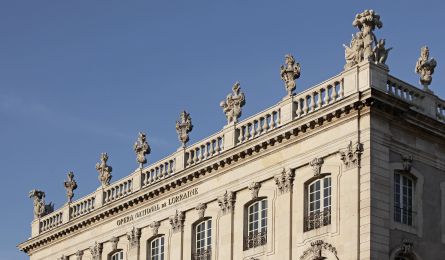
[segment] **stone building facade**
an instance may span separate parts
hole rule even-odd
[[[72,175],[65,184],[69,203],[54,211],[44,202],[44,192],[33,190],[30,195],[34,200],[34,216],[31,238],[17,246],[32,259],[135,260],[158,259],[183,260],[259,260],[276,259],[322,260],[388,259],[435,260],[445,259],[445,101],[433,94],[423,79],[423,90],[390,75],[386,61],[388,49],[380,49],[372,31],[381,27],[380,17],[371,10],[357,15],[354,23],[360,31],[345,52],[347,64],[340,74],[294,95],[295,81],[300,75],[300,66],[290,54],[280,72],[288,94],[278,104],[238,122],[245,97],[237,82],[232,92],[221,104],[229,122],[219,132],[192,145],[186,145],[192,127],[190,115],[184,111],[176,127],[182,147],[169,156],[146,167],[144,157],[151,152],[143,133],[134,147],[140,168],[121,180],[110,182],[112,169],[107,163],[108,156],[103,153],[97,167],[101,183],[100,188],[87,196],[71,202],[72,192],[77,186]],[[426,68],[431,59],[423,57],[420,77],[431,77]],[[365,35],[370,26],[371,36]]]

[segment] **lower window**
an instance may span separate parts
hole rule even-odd
[[[112,253],[111,260],[121,260],[125,259],[123,257],[123,251],[118,251],[120,252],[117,252],[113,254]]]
[[[247,236],[245,237],[245,241],[244,246],[245,250],[256,247],[264,245],[267,243],[267,211],[268,207],[267,203],[267,199],[262,199],[251,204],[247,209]]]
[[[150,243],[150,260],[164,260],[164,236],[162,236],[152,240]]]

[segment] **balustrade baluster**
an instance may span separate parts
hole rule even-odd
[[[322,89],[318,90],[317,106],[318,109],[320,109],[322,105],[322,90],[320,90]]]

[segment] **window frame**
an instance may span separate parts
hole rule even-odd
[[[332,191],[333,189],[333,176],[329,173],[325,173],[313,178],[312,178],[305,182],[304,187],[304,201],[303,232],[307,232],[321,228],[332,224],[332,219],[333,197]],[[312,191],[312,187],[316,187],[316,184],[318,184],[318,190],[314,189]]]
[[[259,197],[245,204],[244,209],[244,233],[243,237],[244,243],[244,250],[248,250],[254,248],[266,245],[268,240],[267,238],[268,234],[269,222],[269,202],[267,197]],[[257,211],[257,219],[252,219],[255,215],[250,210],[256,206],[254,205],[258,205]],[[255,229],[255,222],[258,225]]]
[[[165,235],[161,234],[159,234],[147,240],[147,255],[146,259],[149,260],[165,260],[166,258],[166,250],[165,252],[166,242]],[[158,248],[162,249],[162,252],[157,252],[158,255],[155,256],[159,258],[153,258],[155,257],[153,254],[153,248],[152,246],[153,242],[158,241],[158,240],[163,242],[157,245]]]
[[[124,259],[124,254],[123,250],[119,249],[115,251],[110,253],[109,256],[109,258],[107,259],[113,260],[124,260],[125,258]],[[121,257],[122,258],[117,258],[115,259],[115,258],[119,253]]]
[[[210,217],[204,217],[195,222],[192,226],[192,236],[193,240],[192,255],[192,259],[203,260],[211,259],[213,246],[212,247],[214,234],[213,225],[213,219]],[[200,233],[204,233],[204,237],[198,241],[198,236]],[[202,225],[205,226],[203,230],[198,232],[198,228]],[[198,247],[201,241],[205,244]]]

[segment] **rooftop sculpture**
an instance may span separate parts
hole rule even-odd
[[[389,52],[392,48],[385,49],[385,39],[376,40],[377,39],[374,33],[375,28],[382,28],[383,24],[380,20],[380,16],[372,10],[366,10],[361,13],[357,14],[352,24],[353,26],[358,28],[359,32],[352,36],[349,46],[343,45],[345,48],[345,57],[346,61],[345,68],[346,70],[363,61],[372,61],[385,65]]]
[[[189,137],[188,133],[192,131],[193,127],[191,119],[190,114],[188,113],[184,110],[180,115],[180,120],[176,122],[176,129],[178,136],[179,139],[182,144],[182,147],[185,147],[187,142],[189,141]]]
[[[109,185],[112,177],[111,173],[112,171],[112,167],[108,165],[107,166],[108,154],[106,153],[101,153],[100,158],[101,162],[100,163],[96,163],[96,170],[98,171],[99,175],[99,180],[101,183],[102,187],[105,187]]]
[[[280,71],[281,79],[284,81],[287,92],[288,92],[287,96],[289,97],[291,96],[293,91],[296,89],[296,85],[295,80],[299,78],[300,77],[301,69],[300,64],[296,62],[294,58],[291,54],[287,54],[286,56],[285,54],[285,62],[286,66],[282,65]]]
[[[420,75],[420,82],[423,87],[425,91],[431,92],[428,87],[431,84],[432,80],[432,76],[437,65],[437,63],[434,58],[429,59],[429,47],[425,46],[421,48],[421,54],[416,64],[416,68],[415,69],[416,73]]]
[[[71,170],[67,175],[67,179],[64,183],[64,186],[66,190],[66,194],[68,202],[70,204],[74,195],[74,190],[77,189],[77,184],[75,180],[74,179],[74,174]]]
[[[137,156],[137,161],[139,164],[139,168],[142,168],[143,166],[147,161],[146,157],[145,156],[151,152],[151,149],[146,139],[146,134],[142,132],[139,132],[139,135],[137,140],[134,145],[134,150]]]
[[[52,203],[46,204],[45,201],[45,194],[44,192],[39,190],[34,189],[29,192],[29,198],[33,198],[34,208],[34,217],[35,219],[40,218],[54,211],[54,204]]]
[[[241,92],[240,88],[240,84],[241,83],[237,82],[233,85],[231,94],[227,95],[226,100],[224,100],[220,102],[220,106],[222,107],[227,119],[227,124],[229,124],[233,122],[236,123],[241,115],[242,113],[242,108],[245,104],[245,96],[243,92]]]

